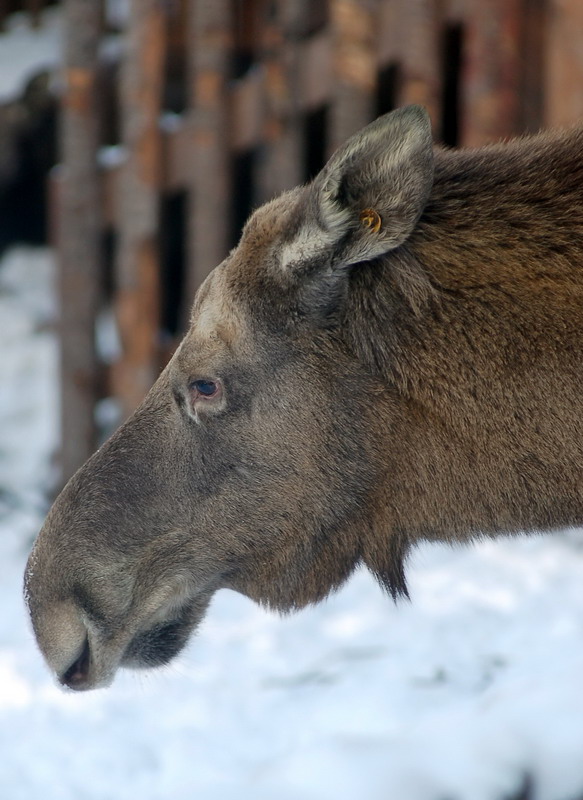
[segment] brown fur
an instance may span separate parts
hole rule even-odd
[[[63,682],[79,689],[110,682],[118,665],[162,664],[178,651],[203,614],[214,591],[226,586],[283,611],[318,601],[343,582],[358,563],[365,563],[393,595],[406,592],[404,561],[411,546],[423,539],[460,540],[503,532],[555,528],[583,521],[582,363],[583,318],[583,131],[543,135],[471,151],[432,150],[426,117],[412,107],[383,117],[343,147],[312,185],[292,191],[259,210],[249,222],[239,246],[209,278],[195,302],[191,330],[141,408],[71,481],[54,505],[32,553],[26,582],[31,615],[42,651]],[[193,399],[193,380],[222,380],[220,400]],[[379,233],[362,226],[359,212],[372,207],[384,222]]]

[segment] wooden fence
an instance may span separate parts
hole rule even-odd
[[[583,116],[583,4],[576,0],[174,0],[130,0],[128,18],[122,25],[123,53],[118,68],[100,57],[105,18],[99,0],[63,0],[66,19],[64,86],[62,97],[62,166],[52,182],[53,227],[61,263],[63,476],[68,477],[96,447],[95,405],[98,399],[112,394],[119,401],[122,419],[132,411],[151,385],[183,330],[196,287],[232,246],[249,211],[265,199],[312,176],[339,143],[375,116],[401,104],[420,103],[429,109],[437,139],[451,145],[476,145],[545,126],[569,124]],[[96,324],[113,308],[120,349],[108,362],[97,342]]]

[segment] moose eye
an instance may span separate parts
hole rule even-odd
[[[212,398],[218,395],[220,391],[220,384],[215,381],[201,379],[199,380],[195,380],[191,382],[189,388],[195,395],[205,398]]]

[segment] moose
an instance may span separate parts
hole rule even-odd
[[[208,277],[195,298],[189,331],[141,406],[71,479],[52,507],[29,557],[24,591],[38,645],[62,685],[81,691],[110,684],[119,667],[151,667],[171,661],[192,634],[217,590],[228,587],[276,610],[289,611],[319,601],[346,581],[357,565],[365,565],[394,598],[407,593],[404,564],[412,547],[422,540],[466,541],[475,537],[553,529],[583,522],[583,130],[546,133],[476,149],[443,149],[433,145],[429,119],[423,108],[412,106],[387,113],[348,140],[310,183],[287,192],[252,213],[238,245]]]

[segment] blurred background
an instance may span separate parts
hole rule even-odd
[[[51,683],[32,642],[19,594],[24,560],[52,494],[141,401],[183,334],[196,287],[233,246],[251,209],[281,191],[313,177],[340,142],[377,116],[407,103],[422,103],[430,112],[436,142],[451,146],[475,146],[543,128],[573,125],[583,119],[583,1],[573,0],[0,0],[0,609],[0,796],[9,800],[24,798],[168,798],[397,798],[405,800],[581,800],[583,794],[583,558],[581,532],[484,543],[454,552],[437,545],[420,548],[410,565],[413,604],[393,607],[364,573],[327,604],[281,621],[240,598],[223,592],[183,665],[155,677],[124,676],[106,693],[81,698],[64,695]]]
[[[408,103],[421,103],[430,110],[437,142],[473,146],[545,127],[573,124],[583,116],[583,4],[578,0],[159,0],[65,0],[4,0],[0,5],[0,54],[13,52],[1,65],[4,86],[0,96],[0,248],[20,240],[56,246],[59,266],[61,357],[61,408],[68,432],[61,445],[60,466],[64,480],[87,458],[103,435],[135,408],[166,361],[184,327],[196,287],[233,245],[250,210],[270,197],[315,175],[337,144],[378,115]]]

